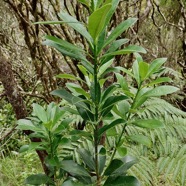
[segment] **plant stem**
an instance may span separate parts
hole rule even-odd
[[[108,167],[110,165],[116,153],[118,145],[120,144],[121,140],[127,126],[127,122],[128,122],[131,116],[131,112],[130,111],[127,117],[127,120],[122,129],[122,132],[121,132],[119,137],[117,141],[113,152],[111,156],[110,163],[109,161]],[[132,104],[131,107],[132,110],[133,108],[135,103],[140,90],[141,90],[142,82],[141,82],[139,86],[136,94]]]
[[[99,121],[99,112],[98,108],[99,110],[98,89],[98,76],[97,78],[98,70],[98,66],[97,53],[97,49],[95,44],[94,47],[94,62],[93,60],[94,64],[94,92],[95,98],[94,102],[95,110],[95,126],[96,124],[94,131],[94,137],[95,159],[95,165],[97,181],[96,185],[99,186],[100,186],[100,181],[101,183],[100,179],[99,170],[99,164],[98,157],[99,159],[98,152],[98,143],[99,141],[98,136],[99,124],[98,119]]]

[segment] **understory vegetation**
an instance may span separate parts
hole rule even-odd
[[[63,186],[141,186],[184,186],[186,182],[186,125],[185,98],[186,20],[186,4],[183,0],[170,1],[158,0],[130,1],[108,0],[85,0],[59,1],[22,1],[3,0],[3,7],[2,12],[10,9],[9,16],[13,18],[15,23],[7,16],[5,21],[0,26],[0,89],[0,185],[15,186],[30,185]],[[0,19],[5,20],[4,14],[0,13]],[[19,28],[19,31],[13,31],[14,27]],[[4,33],[11,35],[10,40]],[[175,10],[170,9],[174,4]],[[175,35],[179,30],[179,37]],[[178,39],[173,40],[174,36]]]

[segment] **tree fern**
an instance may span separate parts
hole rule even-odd
[[[186,145],[184,145],[185,141],[186,127],[186,113],[176,108],[164,100],[157,98],[153,98],[145,103],[143,112],[139,112],[137,117],[144,118],[157,118],[162,119],[166,127],[162,129],[157,129],[153,131],[149,131],[141,128],[138,129],[134,127],[130,126],[126,130],[129,135],[131,134],[142,133],[150,138],[152,142],[152,147],[150,148],[146,147],[142,145],[135,144],[128,141],[129,148],[129,153],[133,154],[139,157],[140,163],[135,166],[132,170],[132,173],[136,174],[140,178],[138,179],[144,180],[144,185],[163,185],[159,182],[161,182],[162,175],[164,179],[164,185],[171,183],[182,185],[186,184]]]

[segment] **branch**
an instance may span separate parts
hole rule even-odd
[[[160,7],[157,3],[153,0],[153,2],[157,8],[157,10],[163,19],[167,24],[176,28],[180,30],[181,32],[183,29],[183,27],[177,25],[168,21],[167,20],[164,14],[161,12]]]

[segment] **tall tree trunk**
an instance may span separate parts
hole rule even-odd
[[[2,49],[0,47],[0,80],[4,86],[5,92],[10,104],[11,104],[15,113],[17,119],[21,119],[26,117],[28,116],[26,107],[23,100],[21,93],[19,91],[15,78],[13,73],[11,64],[8,60],[3,53]],[[45,151],[39,151],[38,149],[37,153],[39,157],[43,167],[45,173],[48,175],[49,173],[48,167],[45,165],[44,161],[47,156],[47,152]],[[40,142],[41,140],[37,138],[32,138],[31,140],[34,142]],[[24,131],[25,134],[28,135],[32,132],[30,131]]]

